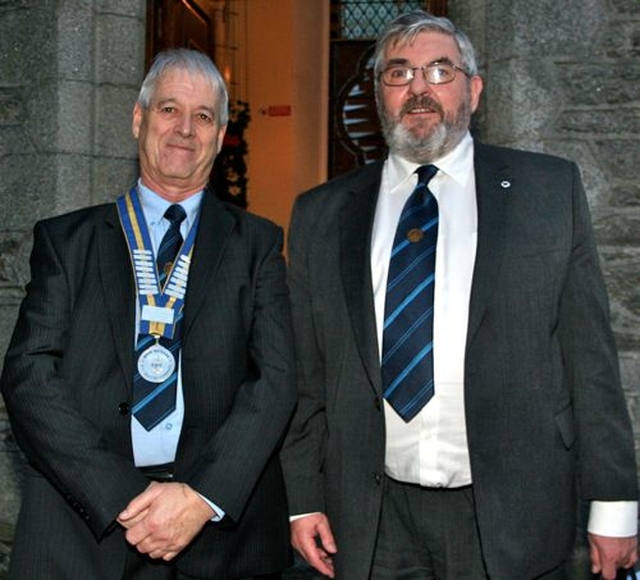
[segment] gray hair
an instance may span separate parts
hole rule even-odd
[[[187,71],[192,75],[202,76],[209,80],[216,96],[217,113],[217,121],[221,126],[226,124],[228,120],[228,94],[225,82],[217,68],[208,56],[200,52],[183,48],[164,50],[156,56],[142,84],[138,95],[137,102],[143,109],[147,109],[150,105],[159,78],[167,71],[174,68]]]
[[[460,30],[447,18],[434,16],[423,10],[416,10],[400,15],[388,24],[377,41],[374,56],[375,82],[377,86],[379,74],[384,66],[383,59],[388,47],[400,43],[412,43],[418,34],[427,31],[439,32],[453,37],[461,56],[462,66],[469,75],[478,75],[478,69],[474,47],[466,34]]]

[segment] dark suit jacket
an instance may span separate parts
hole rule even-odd
[[[149,483],[133,465],[129,409],[133,368],[135,288],[127,248],[114,203],[82,210],[36,224],[31,266],[32,275],[5,362],[1,385],[15,436],[29,461],[11,565],[11,578],[24,579],[120,578],[126,549],[122,529],[113,522],[118,514]],[[222,203],[207,192],[204,198],[185,303],[182,337],[182,375],[186,411],[175,466],[175,481],[184,481],[224,509],[228,517],[220,524],[211,523],[176,560],[177,569],[193,577],[222,578],[253,575],[283,568],[288,562],[288,521],[281,469],[276,450],[295,402],[289,298],[285,280],[281,230],[269,222]]]
[[[608,318],[608,304],[590,224],[587,204],[576,165],[557,158],[476,144],[475,163],[478,210],[478,243],[471,298],[465,366],[465,402],[469,450],[483,553],[491,579],[529,579],[559,564],[570,552],[575,531],[576,485],[581,498],[607,500],[637,499],[635,461],[629,420],[618,376],[617,357]],[[336,562],[339,579],[367,579],[372,560],[381,505],[385,446],[385,428],[370,265],[370,240],[382,166],[375,163],[316,188],[297,199],[290,229],[290,281],[298,355],[299,403],[282,455],[291,513],[327,512],[339,547]]]

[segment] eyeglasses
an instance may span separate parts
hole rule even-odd
[[[380,72],[379,77],[385,85],[392,86],[404,86],[410,84],[415,77],[417,70],[421,71],[424,79],[428,84],[438,85],[450,83],[455,79],[457,72],[461,72],[468,77],[472,76],[468,72],[452,63],[444,61],[437,61],[418,67],[411,67],[404,65],[397,64],[391,65]]]

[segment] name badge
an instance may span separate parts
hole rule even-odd
[[[176,315],[172,309],[163,307],[153,306],[147,304],[142,307],[141,316],[141,320],[145,321],[169,324],[173,324]]]

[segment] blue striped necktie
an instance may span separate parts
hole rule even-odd
[[[180,231],[181,222],[186,218],[186,211],[178,204],[173,204],[166,209],[164,216],[171,224],[163,237],[158,250],[156,259],[161,286],[170,271],[176,256],[183,242],[183,238]]]
[[[146,430],[150,431],[175,410],[176,404],[178,364],[171,376],[161,383],[155,383],[145,380],[139,373],[137,369],[137,362],[141,354],[156,342],[153,336],[140,334],[137,339],[135,356],[136,362],[133,384],[133,414]],[[160,285],[164,283],[183,241],[179,226],[186,216],[185,210],[178,204],[173,204],[166,210],[164,217],[169,220],[170,225],[161,242],[157,254],[157,261]],[[180,326],[179,321],[175,326],[174,334],[172,338],[161,337],[160,344],[171,352],[176,362],[178,358],[178,352],[180,348]]]
[[[414,418],[434,394],[433,370],[433,319],[436,249],[438,230],[438,203],[428,188],[428,183],[438,170],[434,165],[427,165],[417,168],[418,182],[402,211],[398,224],[390,259],[385,302],[385,314],[383,334],[382,375],[385,399],[406,422]]]

